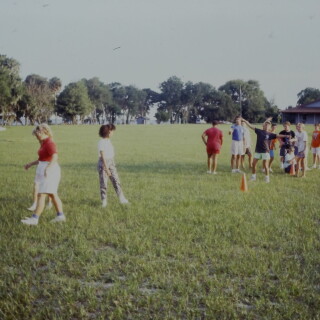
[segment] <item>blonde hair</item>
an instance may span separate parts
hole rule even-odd
[[[300,125],[301,129],[304,129],[305,125],[302,123],[297,123],[296,126]]]
[[[38,133],[43,133],[50,137],[51,139],[53,136],[53,134],[51,129],[48,124],[44,123],[38,125],[33,129],[32,134],[35,135]]]

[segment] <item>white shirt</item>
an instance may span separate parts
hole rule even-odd
[[[305,148],[305,144],[307,143],[308,137],[306,131],[302,131],[300,132],[296,131],[295,133],[296,139],[297,137],[297,142],[298,152],[300,152],[304,150]]]
[[[245,147],[246,148],[250,148],[251,146],[251,138],[249,129],[247,127],[243,127],[244,131]]]
[[[114,149],[110,139],[106,138],[107,139],[101,139],[98,143],[98,153],[100,158],[100,151],[102,151],[104,155],[105,159],[110,159],[114,158]]]
[[[290,153],[292,154],[289,153],[288,152],[285,156],[284,168],[288,168],[286,167],[290,166],[290,161],[294,159],[295,157],[294,152]]]

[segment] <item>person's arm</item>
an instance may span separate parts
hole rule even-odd
[[[38,165],[39,161],[37,160],[34,161],[29,163],[28,162],[25,166],[24,164],[24,169],[27,170],[31,167],[35,165]]]
[[[252,125],[246,120],[242,118],[241,121],[243,121],[245,124],[246,122],[246,124],[250,129],[255,130],[255,127]]]
[[[205,132],[204,132],[201,137],[202,137],[202,139],[205,145],[207,145],[207,141]]]
[[[100,156],[102,160],[104,168],[104,170],[108,176],[111,176],[111,173],[109,169],[108,168],[106,160],[104,156],[103,150],[102,152],[100,149]]]

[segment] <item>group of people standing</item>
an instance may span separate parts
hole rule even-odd
[[[280,155],[280,166],[285,172],[289,173],[293,165],[295,169],[295,175],[298,177],[305,177],[307,168],[306,162],[308,150],[307,144],[308,140],[308,136],[303,123],[297,123],[295,132],[290,129],[291,123],[286,121],[283,125],[283,130],[276,134],[277,125],[271,122],[272,118],[268,118],[262,125],[262,129],[258,129],[240,116],[237,116],[228,134],[232,136],[231,149],[231,173],[241,173],[245,166],[244,161],[247,154],[249,166],[252,171],[251,180],[256,181],[256,167],[259,160],[262,160],[263,170],[265,174],[265,182],[270,182],[269,172],[272,172],[272,164],[275,156],[276,144],[279,143]],[[218,158],[223,142],[223,134],[221,130],[216,127],[220,123],[215,120],[212,123],[212,127],[203,132],[202,139],[206,147],[208,159],[207,165],[209,174],[216,174]],[[312,140],[310,146],[313,156],[313,168],[320,168],[320,124],[317,123],[312,134]],[[257,136],[255,152],[252,157],[250,132],[248,128],[253,129]]]
[[[58,152],[57,147],[53,139],[53,134],[51,128],[46,124],[41,124],[36,126],[32,133],[36,137],[40,144],[38,152],[38,159],[28,163],[23,167],[27,170],[33,166],[37,166],[33,192],[34,202],[28,210],[33,212],[32,216],[21,220],[22,223],[28,225],[37,225],[40,217],[45,207],[46,196],[50,197],[47,208],[51,207],[51,199],[56,211],[56,217],[50,222],[65,222],[66,218],[63,211],[62,202],[58,195],[58,187],[60,182],[61,170],[58,161]],[[121,204],[129,204],[123,193],[114,160],[115,151],[110,140],[116,128],[113,124],[107,124],[100,127],[99,132],[100,140],[98,143],[98,163],[97,168],[99,176],[100,188],[100,195],[103,207],[107,207],[107,182],[109,178],[112,183]]]

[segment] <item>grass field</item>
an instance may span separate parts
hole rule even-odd
[[[156,126],[118,126],[112,139],[116,152],[116,161],[124,192],[131,204],[127,206],[120,206],[110,183],[107,208],[101,208],[96,167],[97,157],[98,126],[53,126],[58,147],[62,176],[59,192],[67,219],[67,223],[55,225],[49,222],[55,215],[54,210],[45,211],[37,227],[24,226],[19,221],[30,213],[25,209],[33,203],[31,197],[35,168],[25,171],[22,165],[36,159],[38,143],[31,133],[32,127],[10,127],[0,134],[0,251],[0,319],[280,319],[320,319],[320,223],[319,200],[320,169],[308,170],[306,179],[299,179],[284,174],[279,168],[279,157],[276,158],[270,184],[265,184],[260,168],[255,182],[248,182],[249,190],[246,194],[240,191],[241,175],[230,173],[230,139],[227,126],[220,126],[225,136],[225,143],[219,159],[218,176],[207,175],[205,148],[200,137],[208,125],[160,125]],[[310,138],[311,126],[307,129]],[[312,158],[309,152],[309,167]]]

